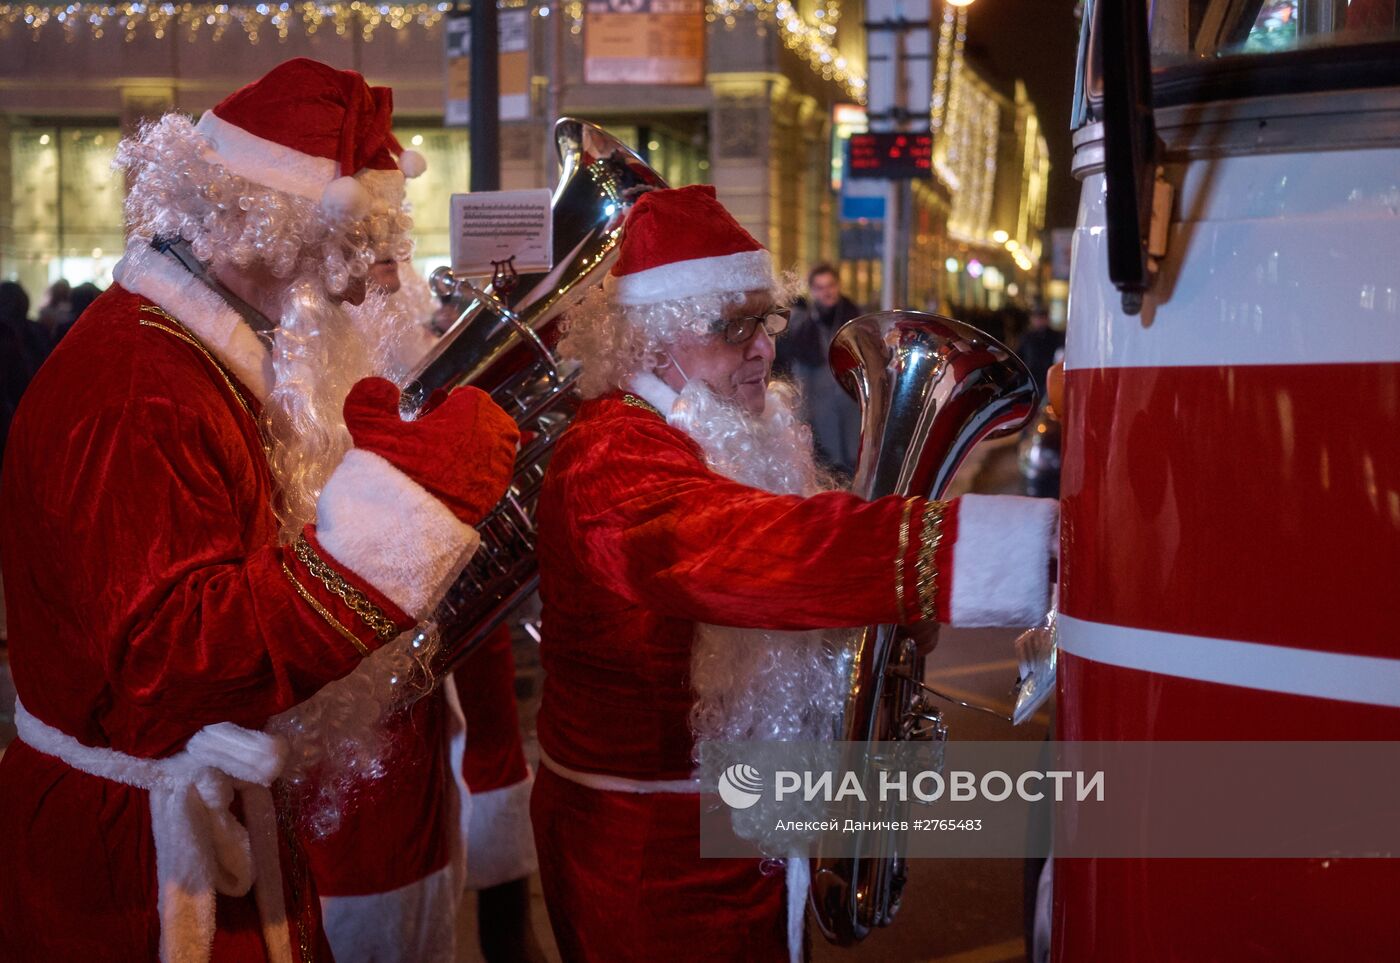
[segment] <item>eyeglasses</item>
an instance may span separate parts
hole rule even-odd
[[[771,309],[763,315],[752,315],[720,320],[716,324],[717,329],[721,332],[726,343],[737,345],[745,343],[753,337],[761,325],[770,337],[776,338],[788,329],[790,317],[790,308]]]

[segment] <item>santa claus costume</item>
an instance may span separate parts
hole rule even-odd
[[[454,675],[464,710],[467,740],[461,768],[472,799],[468,822],[467,889],[479,892],[528,877],[536,870],[536,855],[529,817],[529,801],[534,779],[525,756],[515,690],[516,670],[509,627],[502,626],[468,657]]]
[[[1056,504],[1040,500],[971,496],[945,503],[895,496],[870,502],[826,487],[813,462],[810,435],[794,416],[792,391],[772,384],[762,414],[749,416],[694,378],[678,393],[654,374],[676,361],[667,346],[715,336],[715,320],[752,291],[778,293],[769,254],[720,206],[709,186],[650,192],[638,201],[625,226],[619,257],[601,292],[576,312],[560,349],[582,362],[583,407],[553,454],[539,502],[544,690],[538,725],[543,762],[531,803],[541,874],[555,936],[569,961],[788,960],[802,954],[805,860],[790,861],[788,880],[752,859],[701,859],[694,748],[697,738],[779,740],[830,738],[844,692],[840,634],[813,630],[925,620],[968,625],[1034,624],[1047,611]]]
[[[0,763],[0,946],[7,959],[313,960],[329,957],[301,845],[301,823],[336,812],[357,770],[376,769],[384,747],[376,733],[420,661],[410,640],[479,541],[471,525],[501,496],[512,465],[516,433],[510,419],[478,392],[457,392],[410,424],[399,420],[397,389],[384,380],[362,379],[373,347],[355,338],[340,303],[360,298],[370,263],[409,254],[389,90],[368,87],[360,75],[297,59],[224,100],[196,124],[170,114],[123,144],[131,238],[112,287],[86,312],[32,384],[16,417],[7,454],[0,521],[19,735]],[[251,306],[196,279],[205,268],[217,283],[238,283]],[[327,776],[314,798],[302,790],[312,770]]]
[[[523,752],[514,695],[514,671],[508,626],[502,626],[430,693],[386,719],[376,778],[358,786],[344,806],[333,810],[334,820],[317,820],[305,841],[307,862],[320,897],[325,934],[338,963],[453,963],[458,959],[457,920],[463,889],[481,890],[526,877],[535,869],[533,840],[528,822],[528,793],[532,782]],[[385,288],[386,301],[350,310],[350,315],[368,334],[389,325],[393,334],[378,338],[391,350],[380,373],[401,383],[437,340],[424,325],[435,304],[426,282],[405,262],[397,273],[397,289]],[[499,920],[480,919],[483,932]],[[315,792],[319,782],[314,772],[309,780]]]

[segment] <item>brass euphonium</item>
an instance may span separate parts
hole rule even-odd
[[[828,355],[832,372],[862,408],[861,451],[851,490],[870,499],[892,494],[942,497],[959,464],[979,441],[1020,430],[1036,407],[1036,390],[1029,371],[1015,354],[976,328],[945,317],[894,310],[865,316],[847,323],[835,335]],[[923,684],[924,658],[892,625],[867,626],[857,642],[839,739],[862,743],[947,738],[947,728]],[[818,853],[811,860],[811,906],[826,939],[844,945],[864,939],[874,927],[889,925],[898,909],[907,872],[898,837],[872,832],[859,838],[862,856],[837,858]]]
[[[481,545],[434,615],[444,643],[434,672],[445,671],[497,627],[538,585],[534,515],[539,486],[553,446],[577,409],[576,370],[569,370],[554,354],[560,318],[611,266],[627,212],[641,191],[667,185],[636,153],[596,125],[563,117],[555,125],[556,146],[562,170],[552,201],[554,268],[546,273],[520,276],[510,293],[478,288],[442,267],[429,280],[436,295],[464,298],[466,304],[458,319],[413,373],[403,393],[402,408],[407,417],[418,411],[434,391],[471,384],[485,391],[513,417],[521,429],[522,446],[507,495],[478,526]]]

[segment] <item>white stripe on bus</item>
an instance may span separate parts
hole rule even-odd
[[[1058,616],[1060,649],[1066,653],[1104,664],[1199,681],[1348,702],[1400,708],[1400,659],[1343,654],[1232,640],[1187,635],[1086,621],[1062,615]]]

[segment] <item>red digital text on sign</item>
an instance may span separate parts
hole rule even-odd
[[[849,141],[849,172],[852,177],[883,178],[913,178],[930,176],[932,169],[932,135],[928,133],[875,132],[853,134]]]

